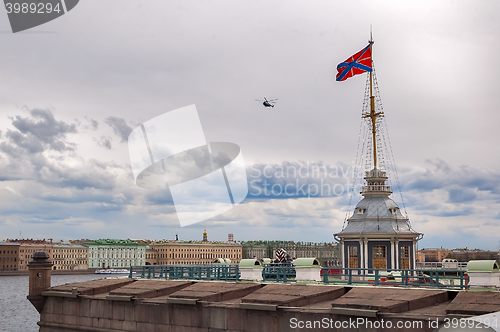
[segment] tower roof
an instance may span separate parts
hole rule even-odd
[[[402,214],[398,206],[392,199],[387,196],[383,195],[366,195],[357,205],[352,216],[348,219],[349,221],[354,220],[401,220],[408,221]]]
[[[341,236],[346,235],[356,235],[367,234],[380,235],[385,234],[412,235],[416,236],[420,234],[411,228],[408,222],[408,219],[404,217],[396,203],[386,195],[368,195],[360,201],[356,207],[352,216],[348,220],[348,224],[341,232],[335,235]]]
[[[393,221],[382,221],[378,222],[368,221],[351,221],[341,232],[336,234],[336,235],[341,237],[345,236],[354,235],[396,235],[402,236],[403,235],[407,235],[413,238],[421,234],[413,230],[405,220],[395,220]]]

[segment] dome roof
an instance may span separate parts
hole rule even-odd
[[[402,214],[398,206],[392,199],[385,195],[367,195],[358,203],[354,211],[354,214],[348,220],[362,220],[371,219],[373,220],[382,219],[407,220]]]
[[[370,234],[371,235],[389,235],[393,234],[404,235],[411,235],[414,237],[420,234],[412,229],[409,225],[406,220],[388,221],[378,221],[350,221],[346,227],[341,232],[336,234],[337,236],[352,235]]]
[[[352,216],[348,220],[348,224],[338,235],[351,235],[368,234],[381,234],[418,235],[419,233],[413,230],[408,223],[408,219],[404,217],[396,203],[386,195],[367,195],[357,205]]]

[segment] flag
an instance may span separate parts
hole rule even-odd
[[[360,74],[364,72],[372,72],[371,49],[371,43],[369,45],[343,62],[338,65],[337,68],[338,72],[336,78],[337,81],[343,81],[355,75]]]
[[[276,253],[276,257],[280,262],[286,258],[286,256],[287,252],[284,249],[280,248],[278,250],[277,248],[275,255]]]

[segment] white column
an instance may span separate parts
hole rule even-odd
[[[363,242],[361,238],[359,241],[359,252],[360,265],[359,263],[360,268],[364,268],[364,263],[363,246]]]
[[[413,245],[412,249],[413,255],[413,259],[411,260],[412,264],[410,264],[410,268],[411,268],[415,269],[416,267],[416,240],[413,240]]]
[[[395,267],[395,260],[394,239],[391,239],[391,269],[394,269]]]
[[[370,267],[369,266],[368,257],[369,259],[368,252],[368,239],[365,239],[364,253],[364,257],[366,257],[366,268]]]
[[[398,269],[402,268],[401,267],[400,265],[399,254],[399,240],[396,240],[395,243],[395,256],[396,264],[395,268]]]
[[[343,268],[346,268],[345,263],[345,259],[346,257],[344,255],[344,240],[341,240],[339,246],[340,244],[340,255],[341,263]],[[297,257],[296,255],[295,257]]]

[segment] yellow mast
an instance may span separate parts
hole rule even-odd
[[[377,168],[377,160],[376,137],[376,118],[382,115],[382,112],[375,112],[375,98],[373,94],[373,59],[372,61],[372,70],[369,75],[370,75],[370,113],[363,114],[362,118],[371,118],[372,130],[373,153],[374,159],[374,168]],[[373,58],[373,53],[372,46],[374,43],[372,36],[371,37],[369,43],[370,44],[371,56]]]

